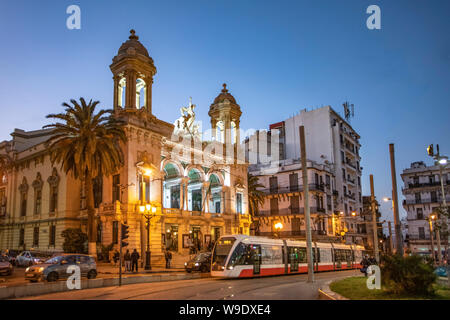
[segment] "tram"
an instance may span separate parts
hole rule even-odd
[[[214,247],[212,255],[211,268],[211,276],[216,277],[239,278],[252,277],[271,276],[275,275],[307,273],[307,268],[306,241],[272,239],[265,237],[241,235],[226,235],[219,238]],[[361,268],[360,262],[365,254],[364,247],[356,245],[349,245],[319,242],[312,242],[314,266],[314,272],[346,270]]]

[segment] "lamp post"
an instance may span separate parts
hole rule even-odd
[[[431,214],[427,220],[429,221],[430,236],[431,242],[431,252],[434,263],[435,264],[436,264],[436,260],[434,246],[433,226],[432,224],[436,217],[433,213],[432,216]]]
[[[156,207],[149,205],[151,204],[146,204],[145,206],[143,205],[140,206],[139,209],[141,213],[146,220],[147,236],[147,244],[146,255],[145,270],[151,270],[151,261],[150,240],[150,222],[152,218],[156,216]]]
[[[427,147],[427,151],[428,155],[432,157],[435,161],[435,165],[438,165],[440,170],[440,179],[442,199],[443,219],[443,223],[447,228],[448,232],[448,221],[447,217],[448,211],[446,200],[446,196],[445,191],[443,179],[443,170],[447,167],[448,163],[448,157],[440,155],[439,146],[437,143],[436,148],[436,153],[434,153],[433,143]],[[450,265],[448,262],[450,256],[448,247],[450,243],[450,233],[448,233],[447,243],[447,266],[448,282],[448,286],[450,286]],[[438,231],[436,236],[440,239],[440,235]],[[438,254],[441,255],[440,248],[438,248],[439,250]],[[441,259],[438,263],[441,264]]]
[[[283,224],[281,222],[277,222],[274,226],[274,227],[276,231],[276,233],[275,233],[277,238],[281,238],[280,237],[279,233],[283,227]]]

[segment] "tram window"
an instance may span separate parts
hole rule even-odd
[[[302,247],[288,247],[288,263],[294,263],[294,259],[298,260],[297,261],[297,263],[307,263],[306,248]]]
[[[251,246],[246,244],[240,243],[239,243],[233,253],[230,259],[229,265],[231,266],[242,265],[249,265],[253,264],[253,258],[251,248]]]
[[[262,264],[281,264],[282,262],[282,253],[281,246],[262,246]]]

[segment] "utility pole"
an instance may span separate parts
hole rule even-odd
[[[446,197],[443,179],[443,169],[447,166],[448,162],[448,156],[440,156],[439,146],[437,143],[436,148],[436,154],[434,153],[433,144],[428,146],[427,151],[428,155],[434,158],[435,162],[435,165],[439,165],[440,171],[440,177],[442,200],[442,208],[443,212],[439,212],[443,214],[443,223],[446,227],[448,232],[448,217],[447,219],[448,210],[446,201]],[[447,286],[450,287],[450,263],[449,265],[450,252],[447,251],[447,267],[446,265],[447,270],[448,280]],[[447,250],[450,243],[450,233],[448,233],[447,243]],[[440,235],[438,232],[439,228],[435,228],[437,233],[436,236],[440,241]],[[441,254],[440,250],[442,249],[438,248],[439,252],[438,254]],[[441,264],[441,261],[438,262]]]
[[[392,234],[391,221],[388,221],[389,235],[389,252],[391,255],[393,251]]]
[[[371,199],[372,218],[373,238],[374,252],[375,258],[378,264],[379,264],[380,260],[379,259],[378,236],[377,232],[378,232],[377,222],[376,213],[375,199],[374,190],[374,185],[373,176],[371,173],[370,178]]]
[[[300,126],[299,129],[300,142],[301,158],[302,172],[302,176],[304,195],[305,216],[306,224],[306,232],[307,252],[308,274],[308,278],[307,282],[311,283],[314,282],[313,256],[312,253],[312,241],[310,219],[309,194],[308,181],[307,173],[307,169],[305,137],[305,133],[304,126]]]
[[[434,263],[435,264],[436,264],[436,260],[434,246],[434,240],[433,231],[432,220],[434,220],[430,217],[428,218],[429,222],[429,227],[431,243],[431,252]]]
[[[389,146],[390,156],[391,167],[392,185],[393,204],[394,218],[395,231],[396,243],[396,254],[403,256],[403,246],[402,241],[401,224],[399,216],[398,200],[397,185],[396,177],[395,158],[394,144],[392,142]]]

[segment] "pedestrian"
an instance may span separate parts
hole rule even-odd
[[[138,261],[140,257],[139,254],[135,248],[133,252],[131,255],[131,261],[132,271],[133,273],[135,268],[136,268],[136,272],[138,272]]]
[[[368,260],[367,256],[368,255],[364,256],[362,261],[360,263],[362,267],[360,270],[361,272],[365,274],[366,277],[367,275],[367,269],[370,264],[369,260]]]
[[[127,249],[125,254],[124,256],[125,266],[125,270],[126,272],[130,272],[131,270],[131,255],[128,249]]]
[[[113,257],[115,267],[116,265],[117,267],[117,264],[119,260],[120,256],[118,251],[116,250]]]
[[[166,268],[170,268],[171,266],[172,254],[169,250],[168,253],[168,267]]]
[[[169,252],[166,248],[165,253],[166,269],[169,269],[170,267],[170,250]]]

